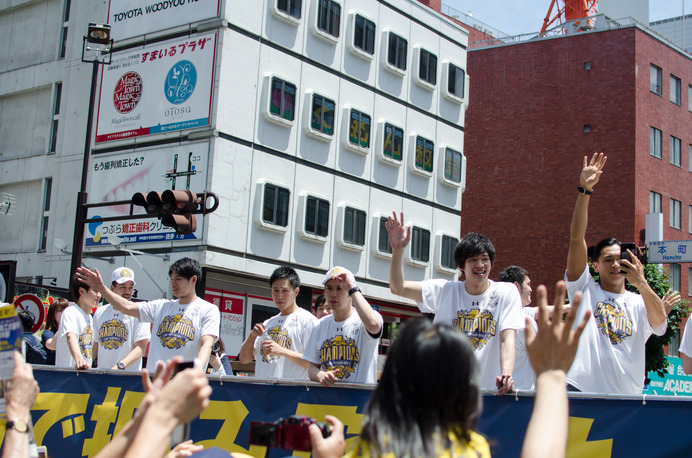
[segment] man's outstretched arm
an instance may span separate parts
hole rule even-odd
[[[587,246],[585,238],[588,221],[588,207],[590,199],[594,186],[598,183],[607,159],[603,153],[595,153],[589,161],[585,155],[583,162],[583,168],[580,175],[580,185],[587,193],[579,192],[577,198],[570,227],[569,248],[567,262],[567,281],[576,281],[582,274],[588,262]]]
[[[422,302],[422,290],[420,282],[405,280],[403,266],[403,254],[411,239],[411,228],[404,225],[404,216],[402,211],[399,219],[394,211],[392,217],[388,217],[385,227],[388,233],[390,244],[392,248],[392,255],[390,267],[390,291],[394,294],[408,298],[417,302]]]

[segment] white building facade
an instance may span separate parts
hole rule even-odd
[[[416,309],[390,293],[388,286],[390,255],[383,221],[392,211],[403,212],[414,233],[405,268],[407,279],[455,278],[453,251],[459,238],[461,203],[465,184],[464,115],[468,102],[469,79],[466,73],[467,32],[418,2],[402,0],[272,0],[256,2],[214,0],[143,2],[131,0],[96,2],[82,0],[0,1],[0,28],[7,44],[0,60],[0,195],[12,202],[12,211],[0,216],[0,259],[17,259],[17,278],[58,277],[58,286],[68,286],[76,201],[81,175],[92,65],[81,62],[82,39],[88,22],[110,22],[115,43],[111,63],[99,71],[87,187],[89,204],[130,199],[133,193],[173,189],[208,190],[220,197],[216,212],[197,216],[198,230],[183,238],[153,220],[90,222],[85,229],[85,263],[107,274],[121,264],[135,269],[139,298],[172,297],[166,278],[170,262],[185,256],[196,258],[205,268],[203,293],[222,308],[222,332],[229,354],[234,354],[254,323],[274,313],[267,278],[279,264],[297,269],[303,285],[299,302],[307,307],[319,292],[324,272],[336,264],[352,269],[364,293],[386,318],[418,314]],[[126,215],[126,206],[91,208],[89,218]],[[159,256],[127,254],[123,247]],[[37,17],[47,25],[37,30]]]

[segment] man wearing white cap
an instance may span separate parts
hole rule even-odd
[[[308,371],[310,379],[329,387],[337,382],[354,383],[376,383],[377,363],[377,349],[383,326],[383,320],[380,314],[373,309],[364,297],[351,272],[343,267],[333,267],[325,276],[323,283],[328,303],[333,310],[333,314],[322,318],[315,328],[306,346],[303,358],[311,363]]]
[[[109,304],[98,308],[94,315],[94,323],[96,331],[96,338],[97,368],[102,369],[112,369],[142,371],[142,357],[151,335],[149,323],[140,323],[140,320],[116,310],[113,305]],[[136,285],[133,271],[126,267],[119,267],[113,271],[111,279],[112,283],[110,288],[112,292],[129,301],[131,300],[134,286]]]

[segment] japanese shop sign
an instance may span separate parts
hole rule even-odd
[[[200,192],[206,189],[209,144],[205,142],[173,147],[147,149],[143,148],[135,151],[91,155],[90,159],[89,188],[89,203],[98,203],[128,200],[137,192],[162,191],[168,189],[182,190],[189,189],[193,192]],[[198,230],[194,234],[182,235],[176,234],[172,228],[163,226],[157,218],[138,220],[89,223],[86,229],[86,246],[109,245],[108,237],[116,236],[124,243],[142,243],[202,238],[202,215],[198,215]],[[129,205],[122,206],[104,207],[93,210],[88,214],[89,218],[103,218],[129,214]],[[145,213],[141,207],[135,207],[135,214]]]
[[[210,124],[212,92],[217,33],[186,37],[179,40],[148,45],[138,49],[114,53],[111,64],[104,67],[101,77],[101,81],[95,143],[117,140],[205,126]]]
[[[245,296],[240,294],[218,289],[206,288],[204,299],[209,302],[219,307],[221,319],[220,320],[220,336],[224,343],[227,354],[234,356],[238,354],[244,340],[243,335],[244,322],[243,321],[243,314],[245,303]]]
[[[692,262],[692,240],[684,240],[682,241],[654,241],[649,244],[648,253],[648,263],[685,263]]]
[[[220,10],[220,0],[111,0],[109,5],[108,22],[111,26],[111,35],[117,41],[166,29],[219,16]]]

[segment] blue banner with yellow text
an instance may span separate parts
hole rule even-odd
[[[347,447],[360,432],[363,411],[371,392],[371,388],[344,387],[326,388],[310,383],[259,383],[248,377],[210,378],[213,392],[209,406],[192,424],[191,435],[194,442],[209,447],[216,446],[232,452],[241,452],[264,457],[265,448],[249,445],[249,421],[271,421],[294,414],[311,416],[321,420],[326,413],[339,417],[346,426]],[[36,443],[47,446],[50,457],[94,456],[130,419],[143,396],[139,375],[113,372],[83,372],[37,369],[34,373],[42,390],[32,411]],[[590,398],[584,395],[575,395],[570,398],[570,433],[568,447],[568,457],[688,456],[692,451],[692,436],[687,433],[687,426],[692,418],[692,399],[649,396],[637,398]],[[523,393],[516,396],[484,396],[484,408],[479,428],[491,444],[493,457],[519,457],[524,434],[531,414],[533,396]],[[275,449],[270,456],[286,456],[291,452]],[[307,453],[297,453],[293,456],[309,457]],[[4,427],[0,433],[4,437]]]

